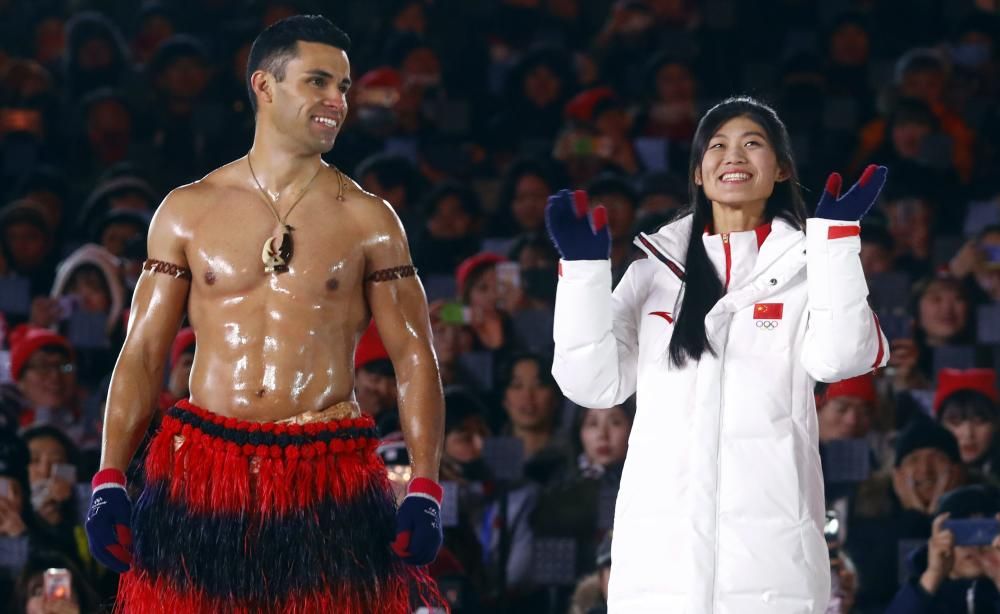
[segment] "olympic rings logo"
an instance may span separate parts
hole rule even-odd
[[[755,323],[757,328],[762,329],[772,330],[777,328],[780,322],[776,320],[757,320]]]

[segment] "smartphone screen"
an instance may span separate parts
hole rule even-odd
[[[52,465],[51,477],[55,478],[59,478],[71,484],[75,484],[77,480],[77,470],[75,466],[71,464],[56,463]]]
[[[67,601],[71,599],[72,593],[72,580],[70,572],[64,568],[49,568],[44,572],[43,583],[45,596],[50,599],[61,600]]]

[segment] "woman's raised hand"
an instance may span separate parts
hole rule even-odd
[[[858,182],[844,195],[840,196],[842,181],[840,174],[835,172],[828,177],[823,195],[816,208],[815,217],[829,220],[850,221],[860,221],[875,202],[886,180],[887,174],[887,166],[869,165],[863,172]]]
[[[545,212],[546,226],[551,239],[564,260],[606,260],[610,258],[610,235],[607,225],[607,212],[605,206],[599,205],[590,211],[586,192],[579,190],[571,192],[564,189],[549,197]]]

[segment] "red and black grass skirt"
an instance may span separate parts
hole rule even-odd
[[[411,612],[411,603],[440,604],[438,592],[424,570],[404,564],[389,547],[395,536],[395,505],[385,468],[375,451],[377,443],[374,421],[368,417],[297,425],[249,422],[219,416],[182,401],[168,410],[149,448],[145,464],[146,484],[133,513],[134,553],[132,570],[121,576],[116,611],[127,613],[221,613],[355,614]]]

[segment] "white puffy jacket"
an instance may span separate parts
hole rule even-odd
[[[565,395],[581,406],[607,408],[637,394],[637,410],[615,514],[609,611],[616,614],[686,614],[823,613],[831,585],[828,552],[822,530],[825,510],[813,389],[815,381],[831,382],[866,373],[888,361],[887,343],[866,300],[867,288],[859,257],[859,224],[809,218],[805,234],[778,218],[765,229],[703,237],[708,254],[728,289],[704,320],[708,339],[717,352],[677,370],[667,360],[673,320],[681,304],[683,265],[691,224],[690,215],[635,241],[649,256],[632,264],[612,294],[609,261],[562,261],[555,312],[553,373]]]

